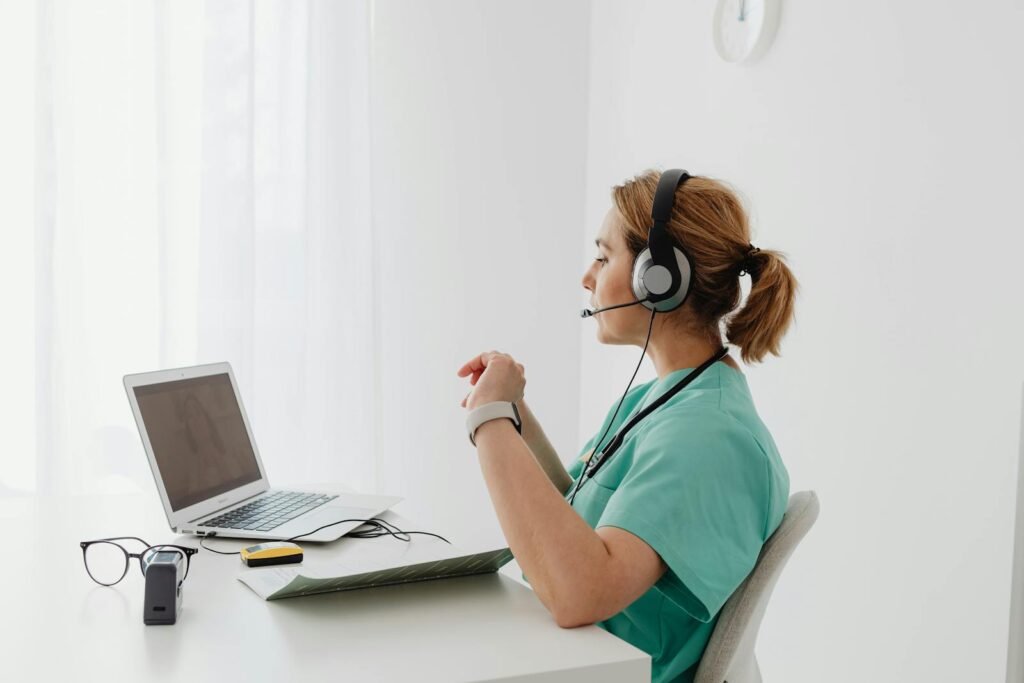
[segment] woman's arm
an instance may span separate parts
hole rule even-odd
[[[547,437],[538,421],[524,400],[517,403],[522,421],[522,437],[530,449],[550,481],[560,493],[565,494],[572,482],[571,478],[554,448]]]
[[[506,540],[534,590],[560,626],[569,627],[592,623],[617,614],[649,589],[667,569],[660,556],[644,541],[630,532],[610,526],[595,530],[570,506],[556,486],[549,485],[550,480],[537,457],[509,419],[496,419],[480,424],[474,436],[483,475]],[[474,388],[462,403],[467,409],[497,401],[523,401],[526,374],[523,367],[506,354],[489,352],[472,359],[459,369],[458,376],[470,376]]]
[[[522,437],[551,482],[563,496],[567,491],[572,480],[551,443],[521,394],[516,401],[522,422]],[[482,358],[487,354],[482,354],[463,366],[458,372],[459,376],[470,375],[470,385],[476,385],[484,370]],[[462,407],[467,407],[468,396],[461,403]]]
[[[660,556],[644,541],[627,531],[613,527],[591,528],[555,489],[545,484],[545,473],[509,420],[499,419],[484,423],[477,429],[475,437],[481,468],[505,538],[531,586],[560,626],[567,628],[594,623],[617,614],[647,591],[667,569]]]

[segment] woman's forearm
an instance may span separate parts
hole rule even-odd
[[[578,625],[580,605],[595,600],[591,587],[600,583],[599,578],[607,576],[611,557],[604,541],[569,505],[560,492],[549,484],[535,457],[509,420],[499,419],[481,424],[475,435],[481,469],[506,540],[534,590],[561,626]]]
[[[572,480],[557,453],[524,399],[517,404],[522,421],[522,438],[527,444],[546,475],[558,491],[564,495],[571,484]]]

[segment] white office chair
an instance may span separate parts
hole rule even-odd
[[[763,547],[754,568],[725,603],[697,670],[693,683],[761,683],[761,675],[754,651],[760,625],[773,589],[784,566],[798,544],[817,519],[819,511],[819,502],[815,491],[802,491],[792,495],[782,522]]]

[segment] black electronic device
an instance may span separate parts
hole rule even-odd
[[[181,553],[174,551],[159,551],[154,554],[145,567],[145,582],[144,623],[150,625],[175,624],[181,610],[182,602],[182,585],[186,569],[185,558]]]

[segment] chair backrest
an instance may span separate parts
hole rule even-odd
[[[796,547],[817,519],[819,511],[819,502],[815,491],[800,491],[791,496],[784,516],[778,528],[765,543],[752,571],[725,603],[697,670],[693,683],[759,683],[761,679],[754,652],[758,631],[771,594],[784,566]]]

